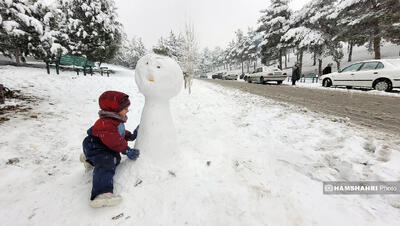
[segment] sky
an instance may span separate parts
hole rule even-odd
[[[189,21],[194,27],[200,48],[208,47],[213,48],[217,46],[226,47],[229,41],[235,37],[235,31],[239,29],[246,31],[249,26],[255,28],[260,15],[260,10],[267,8],[270,3],[268,0],[115,0],[117,10],[120,20],[124,26],[125,31],[129,37],[141,37],[147,49],[151,49],[157,42],[160,37],[166,37],[172,29],[175,33],[184,31],[185,22]],[[292,0],[290,7],[295,10],[299,9],[311,0]]]

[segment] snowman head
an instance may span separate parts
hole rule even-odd
[[[135,76],[135,80],[140,91],[144,96],[149,97],[166,98],[168,99],[172,97],[177,95],[180,91],[182,87],[183,83],[183,73],[180,67],[177,62],[172,59],[168,57],[154,54],[149,54],[144,56],[137,62]]]

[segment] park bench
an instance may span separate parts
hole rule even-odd
[[[305,83],[306,81],[306,79],[312,79],[312,83],[316,82],[317,84],[318,80],[318,75],[317,75],[314,73],[310,73],[306,74],[302,74],[300,79],[300,83],[301,82]]]
[[[86,69],[89,68],[89,72],[92,76],[93,74],[93,68],[95,65],[95,63],[87,60],[86,58],[73,56],[67,55],[62,55],[58,60],[50,61],[45,61],[46,65],[47,73],[50,74],[50,64],[55,64],[56,72],[59,75],[59,71],[60,65],[67,66],[73,66],[73,69],[76,70],[78,76],[79,74],[79,69],[83,69],[82,70],[85,76],[86,74]]]
[[[73,56],[68,55],[64,55],[60,57],[59,64],[62,65],[69,66],[73,66],[73,68],[77,67],[76,70],[78,76],[79,74],[79,69],[82,68],[83,72],[83,73],[86,77],[86,69],[89,68],[89,72],[92,76],[93,74],[93,67],[95,66],[94,62],[88,61],[86,58]]]
[[[109,76],[110,71],[109,71],[108,67],[100,67],[100,73],[102,77],[104,73],[106,73],[108,78]]]

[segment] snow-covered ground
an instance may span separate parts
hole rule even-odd
[[[344,87],[328,87],[330,88],[323,87],[321,83],[319,82],[314,81],[314,82],[310,79],[307,78],[305,82],[296,82],[296,86],[306,88],[321,89],[330,91],[334,91],[352,93],[359,93],[371,95],[392,96],[396,97],[400,97],[400,90],[399,88],[395,88],[390,92],[376,91],[378,90],[363,88],[365,89],[357,88],[347,89]],[[282,83],[287,85],[291,85],[291,81],[287,79]]]
[[[124,200],[119,206],[94,210],[88,205],[91,186],[91,173],[86,173],[78,159],[86,130],[94,123],[97,117],[99,95],[106,90],[119,90],[129,94],[132,103],[126,128],[133,130],[139,122],[144,101],[135,84],[132,71],[120,68],[118,73],[109,77],[92,76],[77,76],[72,72],[64,72],[59,76],[46,74],[45,70],[6,66],[0,68],[0,83],[43,99],[33,106],[32,111],[15,115],[11,120],[0,124],[0,178],[0,219],[1,225],[397,225],[400,220],[400,197],[395,195],[322,195],[322,181],[350,180],[389,181],[400,181],[400,142],[382,138],[381,134],[352,126],[344,119],[336,119],[312,113],[304,109],[196,80],[191,95],[184,92],[170,102],[179,139],[180,151],[175,167],[156,166],[162,170],[139,164],[146,156],[144,152],[137,161],[124,160],[118,168],[115,178],[115,191],[123,196]],[[10,158],[19,158],[19,163],[5,164]]]

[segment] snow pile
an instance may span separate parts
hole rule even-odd
[[[135,162],[125,158],[117,169],[115,180],[115,191],[123,196],[124,200],[119,206],[94,210],[88,205],[91,186],[91,173],[86,173],[78,159],[86,129],[97,119],[98,97],[104,90],[120,90],[130,95],[132,103],[126,128],[132,131],[139,122],[144,100],[133,81],[134,73],[117,67],[117,74],[110,77],[90,76],[77,76],[72,72],[63,72],[60,76],[46,75],[45,70],[28,68],[0,67],[0,83],[14,89],[19,89],[44,99],[30,111],[17,115],[10,121],[0,124],[1,131],[8,131],[0,137],[0,174],[2,178],[0,198],[0,219],[3,225],[231,225],[396,225],[400,218],[400,200],[398,196],[322,195],[322,180],[399,180],[400,146],[393,141],[380,139],[379,134],[365,130],[354,130],[344,119],[334,123],[330,118],[310,113],[306,110],[195,80],[191,96],[183,92],[171,101],[171,109],[177,132],[182,156],[173,169],[165,169],[158,174],[140,175],[135,172],[125,172],[131,167],[139,167],[141,162],[146,162],[144,154]],[[18,158],[19,162],[5,164],[11,158]],[[148,170],[145,165],[141,170]]]

